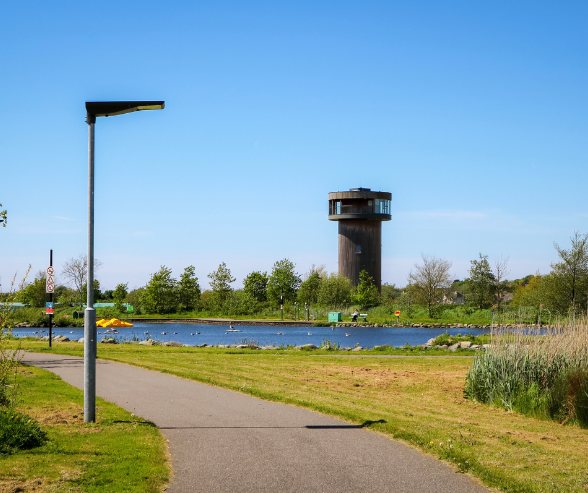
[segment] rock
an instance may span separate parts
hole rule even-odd
[[[376,323],[372,326],[375,327],[376,327],[376,328],[380,326]]]
[[[355,347],[351,350],[354,351],[362,351],[363,349],[363,347],[359,346]]]
[[[99,342],[103,343],[110,344],[117,344],[117,341],[113,338],[104,338]]]
[[[183,347],[183,344],[177,341],[168,341],[163,344],[164,346],[179,347]]]
[[[344,347],[340,348],[340,351],[350,351],[353,349],[350,347]]]
[[[449,351],[450,350],[454,352],[460,347],[460,343],[456,343],[449,347]]]
[[[476,349],[476,350],[481,348],[481,346],[480,345],[476,345],[474,344],[470,346],[470,349]]]
[[[68,337],[62,336],[61,335],[56,337],[53,340],[56,342],[68,342],[71,340]]]
[[[244,349],[248,348],[248,345],[244,344],[241,344],[236,346],[236,349]]]
[[[227,348],[231,347],[228,345],[220,344],[216,347],[221,348]]]
[[[152,339],[148,339],[139,342],[139,345],[149,345],[151,346],[156,344],[156,342]]]
[[[491,345],[489,344],[485,344],[481,347],[484,349],[490,349],[491,347]]]
[[[460,345],[462,349],[463,348],[470,348],[472,344],[470,341],[462,341]]]
[[[78,342],[79,343],[84,343],[84,338],[83,337],[79,339]]]
[[[296,349],[301,349],[305,348],[312,349],[318,349],[316,345],[312,344],[306,344],[304,345],[296,346]]]

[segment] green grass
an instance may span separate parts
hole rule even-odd
[[[81,391],[67,384],[50,372],[27,366],[21,368],[20,375],[19,411],[37,420],[48,439],[42,446],[8,455],[0,455],[0,491],[57,491],[80,492],[160,492],[168,481],[170,472],[165,441],[159,430],[151,423],[133,415],[121,408],[98,398],[97,403],[97,420],[95,424],[83,424],[83,395]]]
[[[540,335],[532,335],[525,329],[492,330],[493,346],[486,352],[478,354],[467,377],[466,395],[481,402],[496,405],[535,417],[573,423],[588,429],[588,320],[571,320]]]
[[[485,484],[510,492],[585,492],[588,487],[588,474],[585,467],[588,450],[588,432],[579,428],[536,419],[468,400],[464,396],[465,378],[473,359],[450,357],[373,358],[341,356],[336,358],[331,351],[320,352],[231,350],[118,345],[99,348],[99,357],[135,365],[226,388],[265,399],[303,407],[338,417],[354,424],[367,424],[368,429],[405,442],[427,454],[446,461],[458,470],[479,477]],[[81,355],[81,344],[57,344],[50,352]],[[49,352],[46,344],[26,342],[27,347]]]

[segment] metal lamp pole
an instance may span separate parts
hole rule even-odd
[[[96,312],[93,306],[94,288],[94,150],[96,117],[101,116],[105,117],[125,114],[136,111],[146,110],[163,109],[165,105],[164,101],[124,101],[120,102],[86,102],[88,133],[88,239],[87,262],[87,307],[84,313],[84,422],[96,422],[96,368],[97,346]]]

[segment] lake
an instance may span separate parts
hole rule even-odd
[[[182,324],[173,323],[165,324],[154,324],[138,323],[133,327],[116,329],[120,333],[113,336],[119,340],[146,339],[150,333],[151,338],[162,342],[175,341],[191,345],[239,344],[251,342],[261,345],[300,345],[312,343],[319,347],[323,340],[330,340],[332,344],[337,343],[342,347],[359,345],[363,347],[372,347],[376,345],[387,345],[398,347],[408,344],[412,346],[426,343],[430,339],[446,332],[452,335],[471,333],[475,336],[489,331],[486,329],[395,328],[373,327],[342,327],[333,329],[329,327],[263,326],[233,326],[242,332],[226,332],[230,326],[216,325]],[[83,328],[53,328],[53,336],[63,335],[74,341],[83,337]],[[48,328],[15,328],[13,334],[19,337],[27,336],[48,335]],[[105,335],[105,329],[98,328],[98,338],[99,342]]]

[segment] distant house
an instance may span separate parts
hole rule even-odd
[[[443,303],[446,304],[464,304],[464,298],[463,293],[462,293],[456,291],[452,292],[447,296],[443,296]]]

